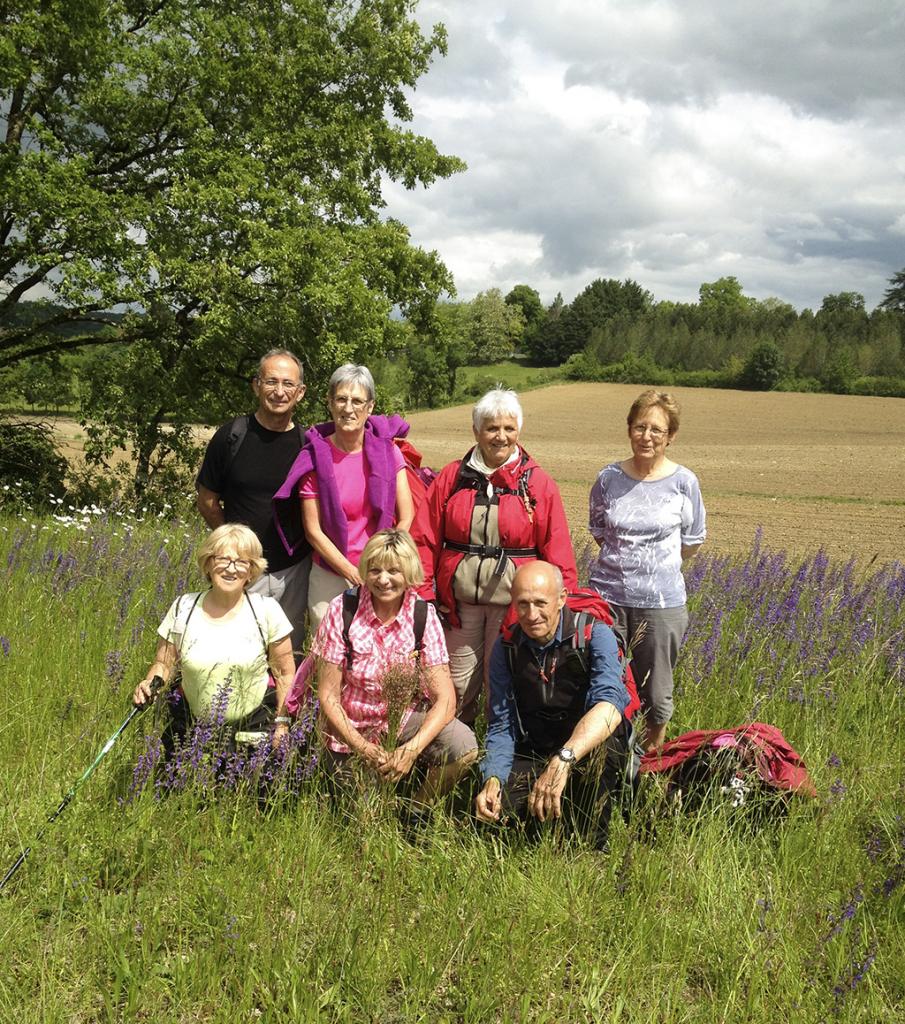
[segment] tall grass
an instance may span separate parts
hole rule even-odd
[[[260,807],[254,785],[218,791],[194,786],[168,795],[149,785],[129,799],[134,767],[156,723],[143,715],[48,833],[0,900],[0,1020],[22,1022],[163,1021],[591,1021],[658,1022],[893,1021],[905,1019],[905,913],[903,682],[905,675],[905,566],[886,566],[864,577],[817,554],[801,564],[755,546],[748,559],[701,558],[690,571],[692,627],[682,656],[674,731],[762,720],[777,724],[806,759],[820,797],[794,803],[786,820],[753,832],[740,830],[717,809],[692,817],[616,824],[608,859],[546,838],[538,847],[503,846],[475,835],[469,824],[439,812],[418,843],[406,841],[386,794],[364,794],[347,806],[331,806],[315,776],[294,796]],[[108,516],[99,511],[50,518],[0,517],[0,764],[0,868],[12,861],[128,710],[131,688],[151,660],[155,628],[173,595],[197,583],[191,556],[197,532],[173,522]]]

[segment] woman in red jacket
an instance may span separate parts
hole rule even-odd
[[[516,394],[509,389],[494,389],[482,397],[472,411],[475,444],[462,459],[448,464],[434,480],[411,528],[421,556],[426,580],[421,595],[435,600],[446,619],[446,636],[452,676],[458,699],[458,719],[471,726],[477,715],[481,692],[485,689],[490,652],[510,602],[511,580],[519,563],[540,558],[560,567],[568,590],[577,587],[576,564],[561,497],[557,486],[518,443],[524,416]]]

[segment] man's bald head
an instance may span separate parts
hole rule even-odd
[[[514,577],[512,587],[512,601],[516,609],[519,623],[524,633],[532,639],[544,643],[552,639],[555,633],[566,597],[562,574],[559,568],[545,561],[533,561],[520,566]]]

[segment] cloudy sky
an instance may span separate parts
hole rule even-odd
[[[861,291],[871,309],[881,299],[889,278],[905,261],[905,2],[892,0],[422,0],[416,13],[421,24],[445,23],[450,47],[412,93],[416,130],[468,162],[468,171],[427,190],[386,189],[389,212],[409,225],[415,243],[438,252],[454,274],[460,299],[490,287],[529,283],[550,303],[558,290],[568,302],[595,277],[633,278],[660,299],[696,301],[700,283],[733,274],[756,299],[776,296],[801,308],[817,308],[827,292]]]

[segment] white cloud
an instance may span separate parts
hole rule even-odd
[[[416,128],[470,164],[467,173],[414,194],[388,187],[389,211],[409,225],[415,242],[439,252],[455,274],[460,297],[524,281],[536,287],[548,302],[558,290],[569,300],[595,277],[632,277],[660,298],[695,299],[700,283],[732,272],[754,296],[777,295],[799,306],[818,306],[823,295],[838,290],[862,290],[871,306],[881,299],[888,277],[904,264],[905,166],[901,112],[905,82],[900,68],[905,39],[905,7],[885,0],[853,5],[846,1],[799,3],[706,0],[600,0],[596,3],[489,0],[483,3],[422,3],[417,14],[424,25],[443,20],[449,32],[449,58],[440,58],[412,95]]]

